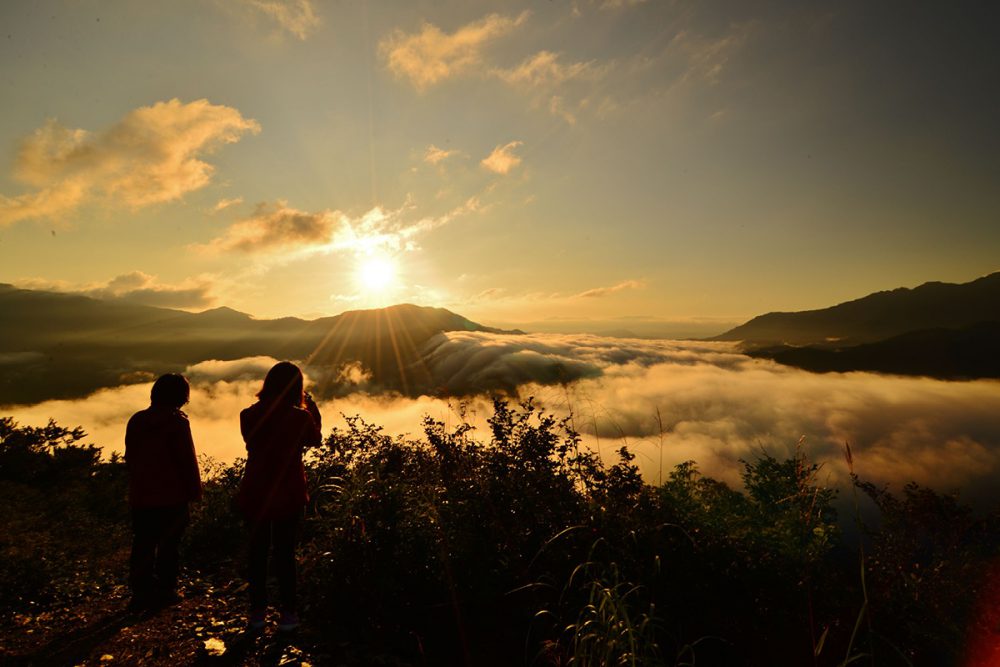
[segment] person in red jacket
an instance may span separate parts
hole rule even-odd
[[[266,581],[269,552],[273,549],[273,568],[278,581],[280,597],[280,630],[293,630],[299,623],[296,608],[296,583],[295,548],[300,517],[308,498],[302,455],[305,448],[317,445],[321,442],[321,418],[315,403],[303,392],[303,375],[297,366],[286,361],[277,364],[267,373],[256,403],[240,413],[241,431],[247,447],[246,469],[236,496],[237,505],[248,520],[250,532],[249,565],[250,627],[257,630],[264,626],[267,607]]]
[[[166,374],[156,380],[151,391],[151,406],[132,415],[127,425],[125,439],[125,459],[129,474],[129,493],[133,530],[133,540],[130,561],[129,581],[132,594],[131,609],[139,610],[179,601],[177,590],[180,540],[189,521],[188,503],[201,499],[202,487],[193,440],[187,416],[179,409],[189,401],[190,390],[187,380],[179,374]]]

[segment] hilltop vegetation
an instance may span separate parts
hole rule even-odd
[[[845,543],[833,505],[835,493],[819,484],[818,468],[801,453],[784,462],[765,455],[744,463],[742,491],[701,475],[693,462],[681,464],[658,487],[642,481],[626,448],[610,466],[582,447],[570,423],[540,413],[530,401],[515,406],[497,400],[485,439],[463,422],[453,428],[426,418],[422,439],[393,438],[355,417],[307,457],[311,496],[299,552],[304,622],[293,656],[250,643],[240,631],[242,527],[230,504],[242,468],[206,462],[206,498],[195,507],[184,550],[188,600],[163,615],[168,621],[126,618],[122,586],[128,545],[126,470],[118,457],[102,458],[81,432],[52,424],[42,429],[19,427],[9,419],[0,420],[0,604],[3,610],[0,656],[23,661],[99,662],[104,655],[121,662],[260,664],[398,664],[551,665],[656,664],[744,665],[955,664],[996,641],[996,583],[987,576],[998,553],[998,516],[977,517],[954,498],[911,485],[898,494],[855,480],[881,511],[881,527],[868,527],[864,552]]]

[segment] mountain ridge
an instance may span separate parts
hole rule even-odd
[[[914,331],[943,328],[950,329],[966,327],[981,322],[1000,321],[1000,272],[995,272],[966,283],[926,282],[914,288],[899,288],[881,291],[825,308],[793,312],[777,311],[758,316],[737,327],[709,339],[719,341],[741,341],[752,346],[773,345],[792,345],[857,344],[874,342]]]
[[[296,318],[260,319],[225,306],[195,313],[82,295],[15,288],[0,290],[0,405],[32,403],[53,398],[79,398],[99,389],[166,372],[180,372],[198,362],[213,359],[224,361],[256,356],[308,360],[319,376],[314,378],[319,392],[337,393],[339,369],[355,361],[371,370],[378,389],[410,393],[429,390],[430,377],[419,365],[422,347],[434,336],[449,331],[475,331],[515,335],[523,332],[485,326],[442,308],[400,303],[386,308],[351,310],[332,316],[308,320]]]
[[[775,312],[762,315],[709,340],[738,341],[746,354],[813,372],[844,372],[861,371],[960,380],[1000,378],[1000,272],[995,272],[966,283],[926,282],[914,288],[899,288],[877,292],[827,308],[795,312]]]
[[[812,346],[782,346],[749,350],[749,356],[768,358],[782,364],[818,373],[863,371],[890,374],[923,376],[949,380],[963,380],[1000,378],[1000,322],[981,322],[970,326],[954,329],[941,328],[914,331],[879,341],[835,348]]]

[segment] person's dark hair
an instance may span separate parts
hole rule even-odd
[[[187,380],[180,374],[171,373],[160,376],[153,384],[150,396],[152,405],[161,407],[180,408],[188,402],[190,394],[190,388]]]
[[[301,408],[304,404],[303,374],[297,366],[286,360],[278,363],[269,370],[264,380],[263,387],[257,395],[262,402],[282,402]]]

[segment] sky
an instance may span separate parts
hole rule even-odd
[[[603,0],[528,2],[441,1],[179,0],[173,2],[7,0],[0,8],[0,282],[197,310],[226,305],[259,317],[315,317],[400,302],[444,307],[486,324],[534,323],[541,329],[693,322],[718,327],[773,310],[815,309],[881,290],[931,281],[965,282],[1000,269],[1000,23],[995,3]]]

